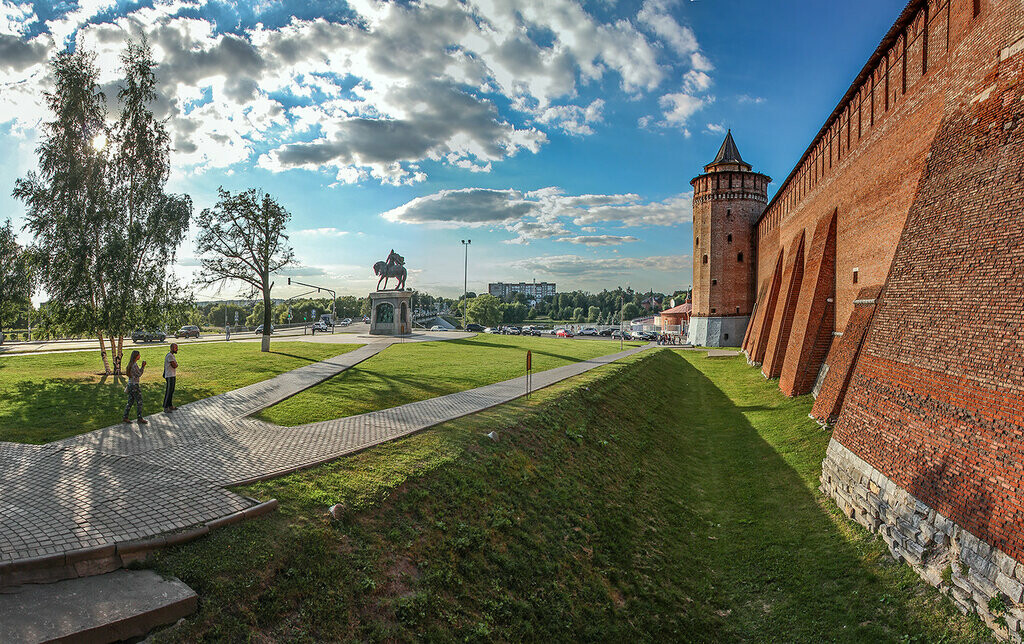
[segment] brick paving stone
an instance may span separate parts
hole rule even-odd
[[[0,442],[0,563],[152,536],[216,519],[255,505],[255,501],[227,491],[224,487],[320,463],[515,399],[525,393],[525,377],[356,416],[286,428],[247,417],[379,353],[393,342],[380,340],[350,352],[282,374],[268,380],[182,406],[176,413],[152,415],[148,427],[121,424],[40,446]],[[639,347],[534,374],[535,390],[643,350]]]

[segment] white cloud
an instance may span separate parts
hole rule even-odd
[[[727,129],[724,125],[709,122],[706,126],[706,132],[712,134],[726,134]]]
[[[683,127],[695,113],[710,103],[711,99],[698,97],[685,93],[674,93],[662,96],[659,100],[659,104],[663,108],[665,123],[671,126]]]
[[[73,9],[46,23],[47,31],[31,40],[24,39],[25,26],[36,19],[29,4],[0,4],[0,122],[13,122],[16,131],[34,127],[42,115],[40,94],[50,86],[45,61],[72,39],[96,53],[105,84],[115,80],[119,54],[127,37],[147,36],[159,64],[160,116],[169,119],[175,171],[195,172],[249,162],[275,172],[297,168],[331,172],[338,183],[374,180],[401,185],[426,180],[423,162],[431,161],[474,172],[489,172],[494,164],[519,153],[537,153],[553,130],[587,137],[603,119],[605,101],[593,95],[615,86],[630,96],[657,90],[671,74],[684,73],[683,91],[694,96],[710,85],[710,68],[691,29],[674,21],[667,0],[647,0],[634,18],[600,22],[576,0],[478,0],[401,3],[361,0],[348,3],[360,18],[352,23],[295,19],[278,29],[257,25],[221,34],[213,21],[199,18],[208,0],[154,0],[151,6],[125,9],[118,0],[80,0]],[[696,108],[669,93],[667,123],[680,126]],[[262,0],[255,12],[274,8],[273,0]]]
[[[6,2],[0,2],[0,35],[10,35],[19,36],[25,31],[30,23],[34,22],[38,19],[33,10],[32,5],[28,3],[20,4],[10,4]]]
[[[304,229],[293,232],[292,234],[297,236],[312,237],[341,237],[349,234],[349,232],[332,227],[321,227],[323,228],[308,229]]]
[[[589,246],[612,246],[626,243],[639,241],[639,239],[633,236],[603,235],[581,235],[572,237],[564,237],[557,240],[557,241]]]
[[[762,97],[757,96],[753,96],[746,94],[742,94],[737,97],[737,102],[741,104],[759,104],[764,103],[766,99]]]
[[[553,276],[576,277],[591,275],[598,275],[605,277],[625,274],[635,271],[670,273],[683,272],[692,269],[692,257],[688,255],[680,255],[637,257],[614,257],[604,258],[584,257],[577,255],[556,255],[535,257],[512,262],[511,267],[526,273],[540,273]]]
[[[474,189],[446,190],[414,199],[381,215],[386,220],[397,223],[424,225],[438,228],[483,227],[506,230],[516,236],[506,243],[526,244],[533,240],[561,237],[558,241],[596,246],[635,241],[636,237],[616,235],[572,235],[567,225],[578,226],[584,232],[596,232],[596,224],[622,227],[673,226],[690,222],[692,218],[692,191],[658,202],[643,201],[637,194],[606,194],[564,195],[559,188],[549,187],[524,193],[513,189]]]

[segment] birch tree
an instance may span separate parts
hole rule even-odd
[[[38,170],[17,181],[13,195],[27,203],[26,228],[36,236],[33,246],[39,259],[40,282],[51,298],[77,310],[75,332],[89,332],[98,337],[104,373],[120,373],[123,338],[136,324],[151,323],[159,302],[173,295],[174,289],[169,273],[176,249],[185,236],[192,209],[189,197],[168,195],[163,191],[169,175],[169,140],[164,123],[156,119],[149,106],[156,98],[155,62],[146,43],[129,43],[122,57],[124,77],[119,94],[120,115],[112,124],[108,124],[105,97],[98,85],[98,72],[92,55],[81,49],[58,54],[51,65],[56,85],[44,96],[54,119],[42,125]],[[113,369],[107,353],[107,338],[113,355]]]

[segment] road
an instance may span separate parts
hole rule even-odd
[[[82,339],[80,340],[44,341],[34,342],[10,342],[0,345],[0,356],[60,352],[89,351],[99,351],[99,343],[98,339]],[[135,344],[129,339],[125,339],[125,348],[167,345],[175,342],[181,345],[208,342],[225,342],[224,333],[205,333],[199,338],[186,338],[176,339],[170,336],[163,342],[156,342]],[[304,335],[310,337],[312,332],[307,328],[298,327],[278,330],[273,335],[273,339],[285,339],[300,338]],[[337,327],[334,335],[365,335],[369,333],[369,324],[358,322],[346,327]],[[257,341],[261,337],[250,331],[232,333],[230,341]],[[317,333],[317,337],[330,334]]]

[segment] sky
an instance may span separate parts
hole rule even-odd
[[[107,96],[116,96],[119,54],[127,40],[146,37],[156,55],[160,97],[154,107],[172,136],[170,192],[190,194],[197,212],[215,203],[219,186],[233,192],[258,187],[278,199],[293,216],[287,234],[301,264],[281,272],[273,296],[287,297],[305,289],[285,286],[285,275],[362,297],[377,284],[371,266],[393,248],[406,258],[410,287],[445,296],[461,295],[467,238],[470,291],[485,292],[489,281],[554,281],[560,291],[623,287],[672,293],[692,284],[691,180],[713,158],[729,127],[745,160],[780,185],[904,6],[900,0],[864,0],[859,3],[781,0],[434,0],[383,2],[376,0],[72,0],[61,2],[0,0],[0,218],[23,224],[24,205],[11,197],[15,180],[35,168],[39,123],[49,119],[42,97],[52,84],[48,62],[59,50],[82,47],[96,54]],[[192,231],[174,259],[173,270],[185,281],[197,270]],[[233,298],[230,288],[198,290],[199,299]]]

